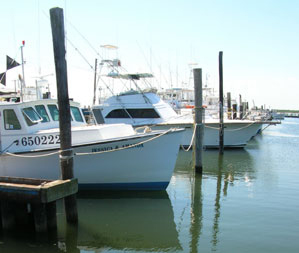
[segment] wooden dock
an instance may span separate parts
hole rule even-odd
[[[49,180],[26,178],[4,177],[0,177],[0,211],[3,230],[9,230],[14,229],[19,221],[23,223],[28,220],[29,215],[33,215],[35,228],[36,232],[45,232],[48,230],[57,228],[56,211],[56,201],[74,194],[78,192],[78,184],[77,179],[59,180],[55,180],[53,181]]]

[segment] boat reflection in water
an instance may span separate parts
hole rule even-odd
[[[198,175],[194,173],[192,162],[192,151],[186,152],[180,151],[174,174],[166,191],[150,192],[80,192],[77,199],[79,218],[78,228],[66,224],[61,201],[58,206],[58,234],[51,243],[42,243],[32,239],[21,240],[14,238],[9,240],[0,236],[0,252],[32,252],[32,248],[37,252],[70,252],[74,253],[99,252],[208,252],[221,250],[224,243],[233,243],[234,238],[225,237],[225,232],[232,229],[235,220],[242,221],[238,210],[244,201],[245,194],[250,194],[250,184],[256,180],[255,166],[249,151],[243,150],[225,151],[225,156],[219,156],[218,151],[210,151],[203,152],[203,175]],[[242,213],[247,211],[243,207]]]
[[[157,252],[179,251],[182,250],[178,238],[172,206],[168,195],[166,191],[154,192],[91,192],[79,192],[77,199],[77,204],[79,216],[78,227],[66,223],[62,202],[58,202],[57,208],[58,216],[58,229],[57,234],[47,234],[38,238],[34,231],[28,231],[12,235],[0,232],[0,252],[22,252],[26,253],[39,252],[49,253],[58,252],[81,253],[90,252],[127,251],[138,252],[142,251]]]
[[[255,172],[253,168],[253,163],[252,158],[246,150],[229,150],[225,151],[225,156],[221,156],[217,150],[209,150],[203,152],[203,175],[197,174],[193,171],[192,151],[185,152],[181,149],[177,162],[174,175],[173,176],[170,185],[167,190],[174,206],[175,213],[174,213],[179,232],[181,227],[189,227],[189,245],[182,245],[184,249],[188,248],[188,252],[211,251],[216,251],[219,240],[219,221],[221,217],[221,204],[224,198],[228,198],[229,186],[233,187],[238,181],[242,181],[249,185],[251,181],[255,179]],[[203,205],[203,199],[205,199],[205,205]]]
[[[160,192],[111,192],[105,193],[85,192],[78,194],[78,203],[79,222],[77,234],[75,230],[71,230],[69,225],[60,227],[58,236],[60,248],[65,249],[69,252],[79,251],[84,252],[89,251],[93,252],[115,250],[147,251],[158,252],[174,251],[181,250],[178,238],[171,202],[166,191]]]

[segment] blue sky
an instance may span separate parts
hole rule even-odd
[[[113,44],[119,47],[117,54],[125,68],[132,72],[153,72],[158,81],[158,86],[166,88],[187,85],[190,75],[190,63],[196,62],[205,75],[209,75],[209,85],[218,88],[218,53],[223,50],[224,80],[224,92],[230,91],[236,99],[240,93],[250,104],[265,105],[270,108],[299,109],[298,97],[299,93],[299,32],[299,0],[211,0],[207,1],[193,0],[125,0],[116,0],[112,1],[96,0],[77,1],[73,0],[17,0],[5,1],[1,0],[1,9],[0,72],[5,71],[6,54],[20,62],[20,47],[22,40],[26,41],[24,56],[26,60],[25,73],[26,82],[34,81],[34,76],[54,73],[53,49],[49,16],[49,9],[55,7],[63,7],[66,20],[65,27],[68,39],[80,52],[92,66],[97,56],[88,42],[101,54],[100,45]],[[90,104],[92,100],[93,84],[93,70],[72,46],[68,42],[67,50],[69,94],[84,105]],[[55,81],[50,78],[55,90]],[[8,73],[10,79],[14,73]],[[8,81],[8,87],[13,81]]]

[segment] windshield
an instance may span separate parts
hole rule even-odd
[[[50,119],[44,105],[36,105],[35,108],[38,113],[42,118],[42,120],[43,118],[42,123],[47,122],[51,121],[50,120]]]
[[[80,122],[84,122],[84,121],[80,112],[80,109],[77,107],[72,106],[70,107],[73,115],[75,119],[75,121]]]
[[[31,107],[26,107],[28,108],[23,108],[22,111],[26,121],[29,126],[35,124],[36,124],[41,121],[42,121],[42,119],[35,110]]]

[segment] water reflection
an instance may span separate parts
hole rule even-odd
[[[178,233],[174,222],[172,206],[166,191],[153,193],[148,192],[142,193],[126,193],[122,192],[104,193],[87,193],[78,195],[78,211],[80,215],[79,221],[78,234],[70,236],[70,231],[65,232],[63,228],[60,232],[62,238],[64,233],[69,236],[73,241],[77,236],[77,246],[80,250],[93,252],[101,250],[123,250],[123,249],[135,251],[154,251],[161,252],[177,250],[181,249],[178,239]],[[66,249],[69,243],[66,239]]]
[[[222,172],[224,169],[224,155],[218,155],[218,159],[217,178],[216,190],[215,205],[214,203],[215,209],[214,208],[215,212],[213,227],[213,232],[212,241],[213,249],[215,252],[217,246],[218,238],[217,236],[219,232],[219,228],[220,208],[221,189],[222,181]],[[226,196],[227,194],[227,189],[228,183],[227,185],[228,180],[227,179],[225,180],[226,184],[224,186],[223,191]],[[226,174],[230,176],[230,173],[226,173]]]
[[[218,179],[220,175],[219,176],[219,172],[223,178],[225,183],[225,187],[224,192],[228,193],[227,192],[227,183],[232,183],[236,180],[251,180],[255,179],[254,161],[250,153],[245,149],[236,149],[234,150],[225,150],[224,155],[220,157],[218,150],[205,150],[203,153],[203,177],[206,178],[206,177]],[[193,177],[192,171],[193,165],[193,155],[192,151],[186,152],[181,150],[177,161],[175,170],[174,177],[179,177],[186,176]]]
[[[203,211],[202,200],[202,175],[197,174],[193,175],[195,176],[194,184],[192,184],[192,189],[191,193],[192,193],[191,199],[192,197],[191,208],[191,224],[190,229],[191,241],[189,246],[190,248],[190,252],[194,253],[199,252],[198,248],[199,240],[201,235]]]
[[[171,199],[179,198],[179,194],[183,191],[190,194],[190,203],[186,202],[186,206],[190,205],[190,241],[188,246],[191,252],[199,252],[201,237],[206,237],[207,236],[202,234],[203,226],[205,226],[204,221],[208,221],[204,216],[204,209],[209,207],[203,207],[203,199],[202,186],[206,180],[215,181],[215,193],[211,211],[208,215],[213,213],[212,222],[210,241],[212,251],[216,251],[219,240],[219,226],[221,214],[221,200],[223,196],[227,197],[229,186],[234,186],[234,182],[238,180],[249,181],[254,180],[256,176],[255,173],[253,160],[250,154],[245,150],[226,150],[223,156],[216,150],[206,150],[203,154],[203,175],[197,175],[193,170],[193,153],[191,152],[180,151],[179,158],[176,165],[175,172],[168,191],[171,195]],[[205,195],[210,193],[211,195],[212,189],[205,189]],[[175,207],[175,210],[181,212],[178,207]],[[201,240],[206,240],[205,238]]]
[[[55,241],[48,240],[48,235],[46,235],[46,240],[37,240],[36,236],[32,230],[25,233],[20,233],[16,242],[16,235],[6,236],[0,235],[0,252],[38,252],[42,249],[43,252],[93,252],[114,250],[149,251],[159,252],[176,251],[181,249],[175,224],[173,211],[169,197],[166,191],[152,193],[148,192],[85,192],[79,194],[77,200],[79,219],[78,226],[66,225],[62,202],[58,202],[58,236]]]

